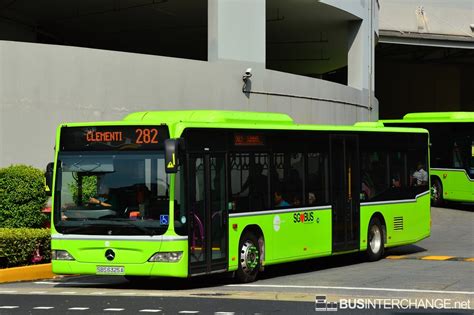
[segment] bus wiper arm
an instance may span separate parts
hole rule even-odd
[[[102,222],[98,224],[96,223],[92,223],[82,224],[78,226],[67,226],[61,225],[59,226],[63,228],[63,232],[67,233],[71,233],[86,229],[88,228],[101,226],[102,227],[106,226],[107,225]]]
[[[127,220],[128,219],[109,219],[109,220],[117,222],[125,223],[126,225],[131,226],[143,232],[148,235],[152,236],[156,235],[155,234],[153,230],[139,225]]]

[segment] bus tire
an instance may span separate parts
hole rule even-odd
[[[242,236],[239,243],[239,254],[238,252],[239,262],[238,269],[236,273],[236,277],[238,281],[242,283],[246,283],[255,281],[259,271],[260,267],[260,255],[261,255],[258,242],[258,237],[253,233],[247,230]]]
[[[376,261],[381,259],[384,253],[384,231],[382,225],[378,217],[373,217],[370,221],[368,230],[367,243],[367,248],[366,255],[368,261]]]
[[[437,178],[432,179],[432,184],[431,188],[432,192],[431,197],[431,201],[432,205],[436,207],[440,207],[443,206],[444,202],[443,195],[443,187],[441,181]]]

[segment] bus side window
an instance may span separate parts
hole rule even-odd
[[[328,164],[327,153],[315,152],[307,154],[307,173],[305,177],[306,182],[306,186],[307,196],[306,205],[325,205],[328,201],[328,179]]]

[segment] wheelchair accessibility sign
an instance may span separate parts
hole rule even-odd
[[[160,225],[169,225],[169,215],[160,215]]]

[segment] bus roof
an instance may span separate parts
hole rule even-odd
[[[157,121],[193,123],[197,122],[206,123],[242,123],[257,124],[293,125],[294,122],[292,118],[286,114],[278,113],[251,112],[237,111],[202,110],[201,110],[183,110],[179,111],[152,111],[132,113],[128,115],[123,119],[126,121]]]
[[[179,110],[177,111],[152,111],[131,113],[123,119],[128,123],[135,121],[155,123],[160,122],[169,124],[174,123],[182,123],[189,127],[235,128],[278,129],[297,130],[295,129],[308,130],[362,131],[381,131],[404,132],[427,132],[423,129],[392,127],[386,127],[380,122],[357,122],[352,126],[348,125],[296,124],[289,115],[281,113],[256,112],[234,111],[210,110]]]
[[[78,122],[74,123],[64,123],[58,128],[67,127],[103,126],[136,125],[176,125],[178,134],[186,128],[220,128],[243,129],[262,129],[285,130],[301,130],[338,131],[393,132],[416,133],[428,133],[425,129],[418,128],[396,127],[386,127],[380,122],[359,122],[352,125],[296,124],[289,115],[280,113],[255,112],[235,111],[209,110],[180,110],[176,111],[149,111],[130,113],[121,121]]]
[[[381,122],[394,123],[435,123],[458,122],[474,122],[474,112],[423,112],[419,113],[411,113],[404,115],[403,119],[389,120],[381,120]]]

